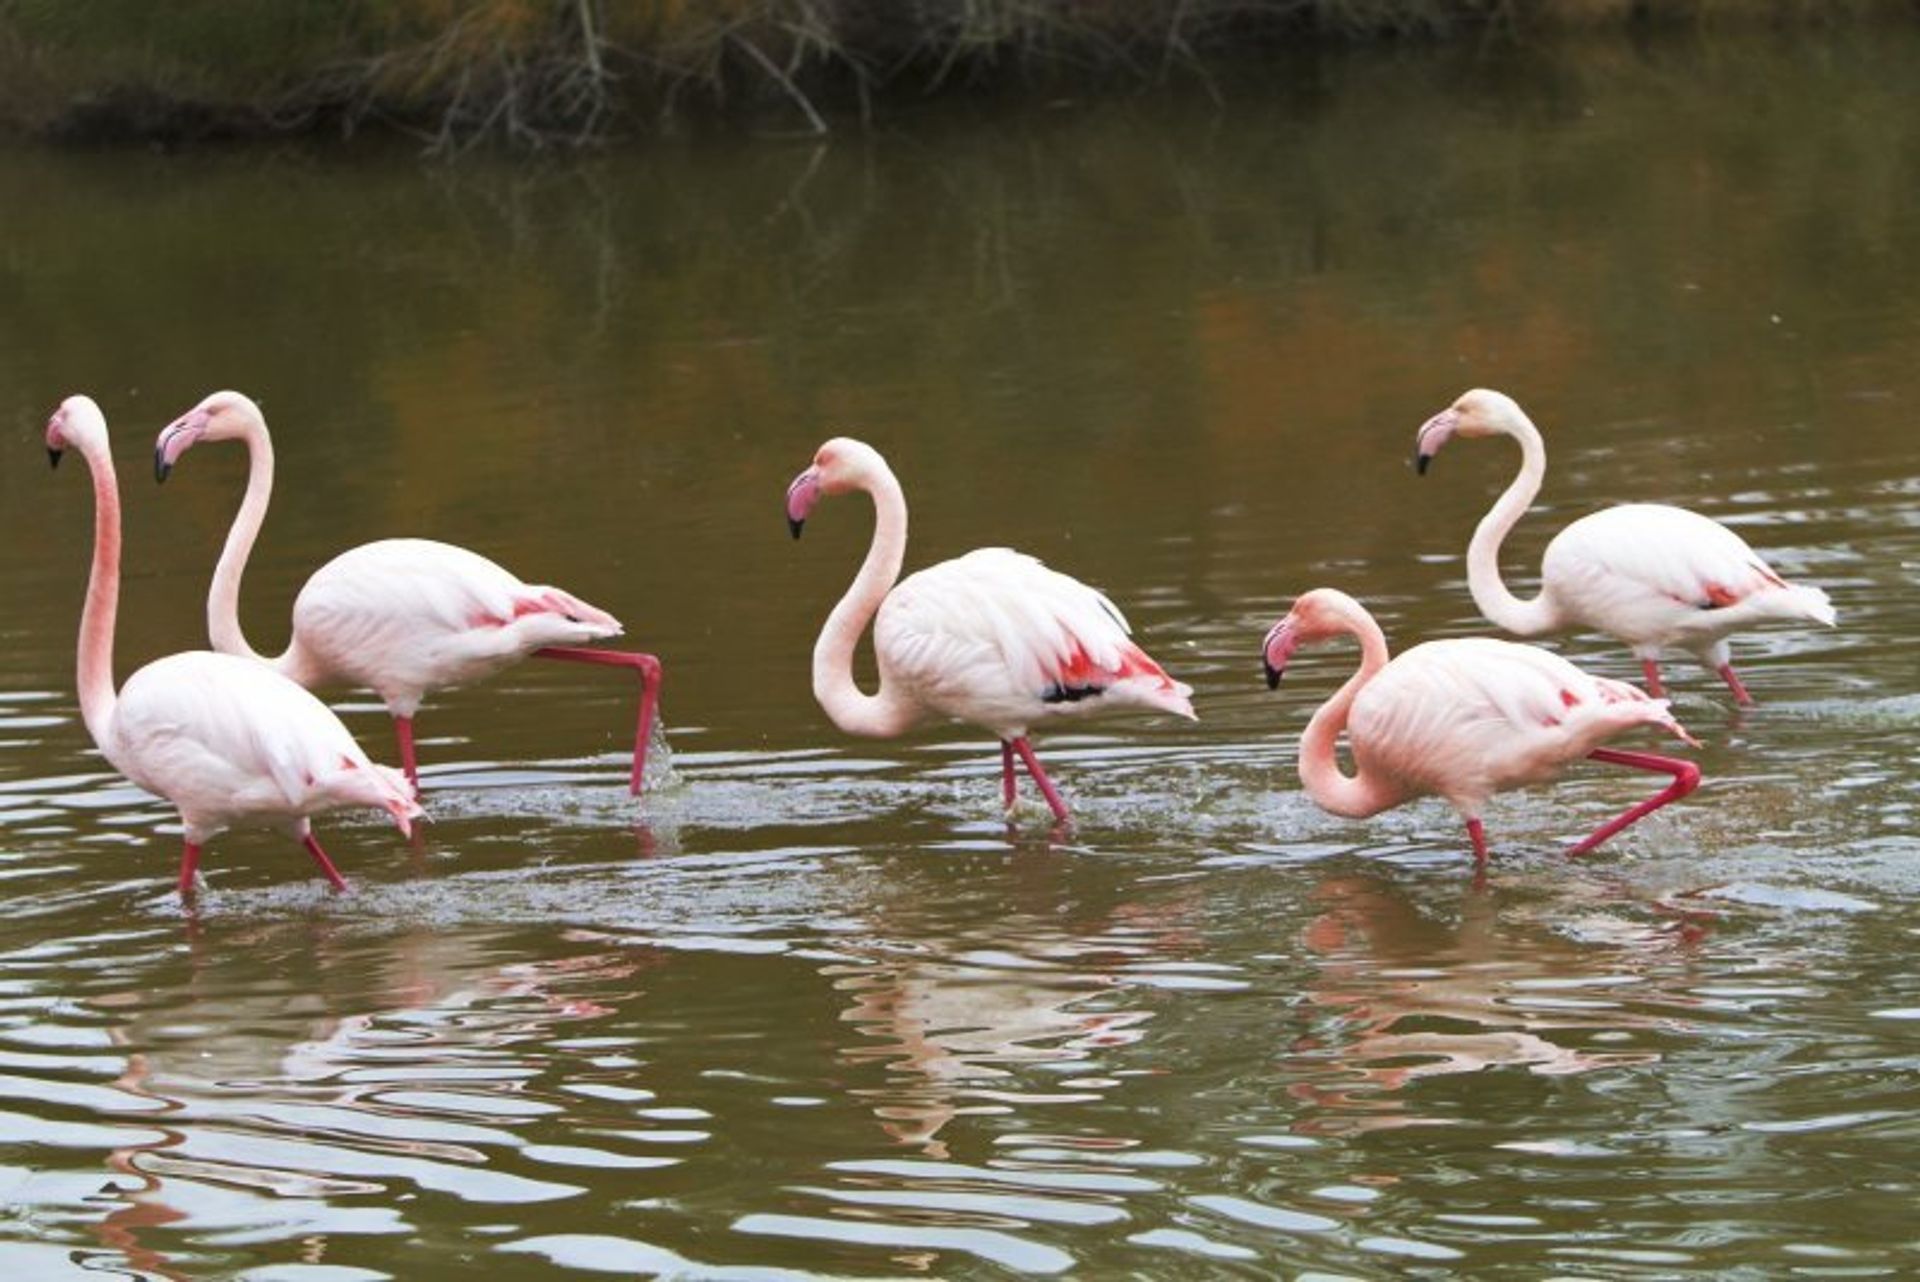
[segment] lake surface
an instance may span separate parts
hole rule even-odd
[[[666,1273],[678,1277],[1911,1277],[1920,1267],[1920,838],[1920,692],[1920,37],[1898,29],[1757,41],[1368,54],[1198,91],[1056,102],[1002,115],[929,110],[874,138],[659,145],[588,160],[427,166],[400,149],[0,155],[0,535],[0,1261],[17,1276],[307,1280]],[[333,897],[281,836],[234,833],[209,849],[210,892],[189,912],[171,894],[180,840],[170,811],[109,772],[79,725],[70,663],[91,532],[85,477],[43,464],[39,432],[61,395],[91,391],[111,418],[129,514],[119,670],[204,641],[201,596],[245,473],[236,448],[203,445],[159,488],[147,463],[159,427],[222,385],[257,396],[276,432],[281,484],[244,595],[255,643],[277,649],[304,576],[344,546],[399,533],[453,540],[610,609],[663,661],[671,771],[638,803],[623,788],[632,685],[606,670],[537,662],[430,700],[419,721],[431,826],[411,845],[366,814],[319,824],[356,893]],[[1504,558],[1525,592],[1552,531],[1611,501],[1677,501],[1729,522],[1784,572],[1830,590],[1840,629],[1776,627],[1735,641],[1754,711],[1683,657],[1668,670],[1706,785],[1578,864],[1564,844],[1654,786],[1596,765],[1491,809],[1492,876],[1475,888],[1463,831],[1437,800],[1357,823],[1319,813],[1293,779],[1297,733],[1355,662],[1350,648],[1302,658],[1276,694],[1260,681],[1259,638],[1298,591],[1331,583],[1367,601],[1397,644],[1484,631],[1463,586],[1467,535],[1518,462],[1507,442],[1459,442],[1420,480],[1407,465],[1416,426],[1471,385],[1503,387],[1534,412],[1552,451],[1547,487]],[[783,529],[782,490],[822,439],[846,431],[888,454],[913,506],[912,568],[986,544],[1012,544],[1110,591],[1149,650],[1194,687],[1201,717],[1089,720],[1037,738],[1079,821],[1057,832],[1032,800],[1008,827],[991,739],[959,725],[877,743],[838,734],[809,696],[810,644],[870,537],[864,500],[824,502],[798,544]],[[394,760],[388,719],[365,693],[332,699],[377,758]],[[1603,636],[1555,643],[1593,671],[1631,679],[1633,660]]]

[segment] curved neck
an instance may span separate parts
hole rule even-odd
[[[1336,754],[1337,739],[1348,723],[1351,707],[1360,690],[1390,661],[1384,635],[1372,617],[1362,612],[1358,617],[1345,618],[1346,630],[1357,638],[1362,649],[1359,670],[1314,714],[1301,738],[1299,753],[1299,774],[1303,787],[1318,805],[1332,813],[1350,817],[1364,817],[1391,806],[1401,798],[1398,790],[1385,781],[1368,777],[1363,770],[1350,777],[1341,771]]]
[[[96,458],[91,450],[83,453],[90,470],[95,494],[94,551],[79,632],[76,670],[78,695],[83,720],[96,745],[105,750],[117,701],[113,672],[113,648],[117,611],[121,548],[121,518],[116,476],[110,454],[103,449]]]
[[[1559,622],[1558,613],[1543,591],[1525,602],[1512,594],[1502,580],[1497,558],[1501,543],[1538,494],[1545,472],[1545,448],[1538,429],[1521,413],[1514,422],[1503,424],[1503,429],[1517,440],[1522,452],[1522,465],[1516,477],[1478,524],[1470,542],[1467,555],[1468,586],[1474,602],[1484,616],[1499,627],[1519,635],[1536,635],[1557,629]]]
[[[216,651],[262,660],[246,640],[239,620],[238,605],[243,574],[270,502],[275,462],[270,438],[262,425],[250,424],[244,437],[250,459],[246,491],[215,570],[207,602],[207,620],[210,642]]]
[[[812,681],[815,697],[837,727],[850,734],[881,737],[899,734],[917,719],[917,708],[889,693],[883,675],[878,693],[870,697],[860,690],[853,679],[852,658],[859,639],[900,574],[907,537],[907,508],[899,482],[883,464],[869,472],[859,485],[871,495],[875,508],[875,529],[870,549],[850,588],[830,613],[813,650]]]

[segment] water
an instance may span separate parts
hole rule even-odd
[[[1920,1093],[1914,649],[1920,562],[1918,40],[1900,30],[1791,41],[1366,55],[1227,90],[1229,110],[1175,93],[994,116],[930,112],[872,140],[660,147],[583,162],[429,168],[385,151],[5,154],[0,259],[0,529],[0,1260],[22,1275],[315,1279],[492,1275],[1772,1278],[1910,1276]],[[89,389],[113,421],[130,521],[119,669],[203,641],[200,596],[244,474],[232,448],[202,447],[158,490],[144,462],[161,424],[226,384],[259,397],[277,434],[281,481],[243,603],[256,643],[277,646],[304,575],[348,544],[406,532],[461,542],[613,610],[664,663],[674,776],[637,804],[622,789],[631,682],[602,669],[535,663],[431,701],[419,720],[433,825],[411,846],[366,815],[321,824],[357,894],[333,898],[274,834],[230,835],[208,854],[212,890],[190,914],[169,893],[179,839],[168,812],[108,772],[77,722],[70,660],[90,530],[83,480],[40,465],[38,431],[59,395]],[[1258,639],[1297,591],[1326,582],[1367,600],[1397,643],[1479,631],[1460,561],[1471,525],[1517,464],[1503,443],[1459,443],[1421,480],[1406,465],[1417,424],[1475,383],[1514,392],[1547,432],[1551,473],[1506,559],[1523,584],[1554,529],[1607,501],[1680,501],[1732,523],[1782,570],[1831,590],[1842,629],[1771,629],[1735,643],[1759,708],[1736,715],[1714,678],[1679,660],[1670,672],[1708,784],[1579,865],[1559,848],[1649,785],[1593,767],[1494,807],[1494,875],[1475,890],[1457,821],[1436,801],[1357,823],[1320,814],[1291,782],[1296,734],[1353,662],[1347,651],[1302,658],[1276,694],[1259,680]],[[1055,834],[1037,807],[1002,823],[992,742],[959,726],[877,744],[836,734],[808,696],[810,641],[870,534],[864,503],[826,502],[795,545],[778,512],[785,482],[837,431],[878,443],[904,478],[914,517],[909,566],[1005,542],[1108,588],[1204,718],[1094,721],[1039,741],[1081,822]],[[335,699],[376,756],[394,759],[386,718],[366,695]],[[1619,646],[1578,635],[1560,649],[1598,672],[1634,675]]]

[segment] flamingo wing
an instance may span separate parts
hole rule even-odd
[[[619,635],[622,626],[613,616],[555,587],[528,584],[487,558],[463,548],[429,539],[390,539],[363,545],[337,556],[310,577],[294,605],[295,643],[300,662],[367,684],[409,712],[424,691],[476,679],[543,646],[577,644]]]
[[[343,804],[365,804],[385,808],[402,823],[420,812],[399,772],[372,763],[333,713],[303,688],[256,661],[206,652],[186,652],[151,662],[127,679],[114,713],[112,760],[138,783],[176,803],[188,818],[298,817]]]
[[[1468,638],[1423,643],[1396,657],[1356,698],[1349,724],[1355,755],[1422,790],[1454,798],[1483,799],[1496,791],[1552,777],[1565,763],[1583,756],[1607,739],[1634,726],[1651,725],[1687,739],[1664,699],[1655,699],[1627,683],[1599,678],[1538,647],[1487,638]]]
[[[1653,504],[1628,504],[1606,509],[1571,524],[1549,545],[1542,572],[1562,590],[1570,587],[1583,598],[1599,602],[1621,597],[1623,606],[1652,597],[1667,605],[1698,611],[1723,610],[1787,585],[1743,539],[1719,522],[1683,508]]]
[[[1126,619],[1104,594],[1023,554],[1004,548],[985,548],[923,570],[903,580],[884,601],[875,626],[875,649],[890,680],[902,681],[922,701],[951,715],[1007,732],[1020,733],[1029,721],[1053,713],[1083,711],[1101,704],[1151,707],[1191,718],[1190,688],[1175,681],[1131,639]]]

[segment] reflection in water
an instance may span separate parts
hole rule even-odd
[[[1658,1063],[1659,1051],[1602,1049],[1639,1039],[1637,1033],[1685,1034],[1689,1026],[1672,1011],[1631,1010],[1625,996],[1644,983],[1646,970],[1669,960],[1686,936],[1660,926],[1626,927],[1601,957],[1563,941],[1522,936],[1500,924],[1493,895],[1480,889],[1463,896],[1459,922],[1445,925],[1414,904],[1405,889],[1375,876],[1327,877],[1314,890],[1315,915],[1301,935],[1319,962],[1319,973],[1305,997],[1325,1014],[1283,1059],[1295,1095],[1322,1110],[1302,1121],[1301,1130],[1320,1135],[1445,1121],[1420,1109],[1406,1089],[1424,1078],[1518,1067],[1536,1074],[1559,1075]],[[1621,965],[1619,972],[1595,969],[1594,962]]]
[[[421,1228],[396,1210],[353,1206],[356,1201],[409,1184],[481,1203],[513,1204],[576,1195],[580,1187],[491,1171],[501,1150],[565,1160],[575,1156],[528,1142],[515,1130],[560,1108],[523,1094],[552,1042],[572,1023],[601,1019],[632,992],[619,987],[638,973],[645,959],[626,952],[504,964],[473,974],[475,940],[414,931],[388,940],[385,969],[371,993],[373,1013],[286,1017],[309,1003],[307,995],[277,984],[254,996],[233,989],[217,961],[194,960],[206,1001],[146,1010],[140,994],[104,993],[95,1005],[128,1018],[109,1027],[114,1045],[148,1047],[128,1055],[114,1088],[153,1104],[154,1137],[113,1149],[106,1165],[128,1179],[111,1182],[92,1201],[112,1205],[92,1231],[130,1265],[169,1277],[193,1275],[195,1251],[175,1256],[161,1231],[188,1221],[228,1242],[256,1235],[308,1237],[305,1263],[321,1263],[330,1237],[416,1233]],[[290,1042],[248,1030],[282,1029],[306,1034]],[[574,995],[582,985],[596,989],[597,1000]]]
[[[950,1156],[939,1132],[961,1113],[1005,1113],[1008,1104],[1068,1102],[1092,1098],[1083,1079],[1074,1090],[1027,1093],[1020,1085],[1032,1069],[1097,1071],[1096,1057],[1105,1050],[1130,1044],[1143,1036],[1148,1012],[1101,1009],[1101,999],[1117,981],[1114,974],[1068,970],[1072,949],[1048,949],[1043,956],[968,953],[931,940],[914,945],[919,957],[877,958],[858,968],[828,967],[835,988],[853,999],[843,1018],[880,1043],[851,1046],[844,1053],[848,1063],[879,1062],[891,1077],[886,1087],[858,1089],[889,1136],[936,1159]]]

